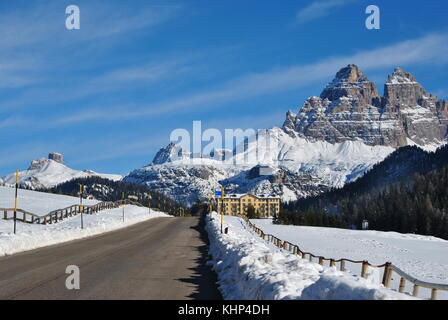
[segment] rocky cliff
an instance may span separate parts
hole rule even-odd
[[[398,68],[389,76],[384,88],[384,97],[380,97],[376,86],[359,69],[356,65],[348,65],[337,73],[336,77],[322,92],[320,96],[307,99],[297,115],[291,111],[287,113],[287,117],[283,127],[285,131],[292,135],[296,135],[317,141],[321,140],[333,143],[358,140],[373,146],[377,145],[390,146],[395,148],[413,144],[423,146],[440,145],[445,140],[447,133],[447,104],[444,100],[437,101],[437,97],[427,92],[410,73]]]

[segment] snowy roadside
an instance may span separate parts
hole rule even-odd
[[[123,223],[122,214],[122,208],[118,208],[102,211],[96,214],[90,215],[83,215],[84,229],[81,229],[80,221],[81,217],[80,215],[75,216],[53,225],[37,225],[21,223],[17,223],[17,234],[13,235],[13,221],[7,220],[0,220],[0,256],[10,255],[20,252],[79,239],[127,227],[143,221],[158,217],[170,217],[169,215],[143,207],[133,206],[125,206],[125,220]]]
[[[412,276],[426,282],[448,284],[448,241],[430,236],[426,236],[414,234],[402,234],[395,232],[386,232],[370,230],[351,230],[332,228],[285,225],[274,225],[271,219],[250,220],[267,234],[273,235],[281,239],[300,246],[301,250],[336,260],[343,258],[360,261],[367,260],[374,265],[380,265],[388,261]],[[361,270],[360,265],[347,262],[345,266],[350,273],[360,276]],[[419,297],[424,298],[429,298],[432,290],[421,287]],[[395,289],[399,287],[400,276],[393,274],[391,287]],[[448,291],[439,290],[437,299],[448,300]],[[405,287],[405,292],[412,293],[414,284],[406,280]],[[383,269],[371,268],[377,271],[376,281],[381,284]]]
[[[398,293],[368,280],[339,271],[335,268],[323,267],[316,263],[309,262],[287,252],[279,249],[262,240],[249,230],[244,221],[236,217],[225,216],[225,227],[229,227],[229,234],[220,234],[220,219],[218,214],[213,213],[207,216],[206,228],[210,238],[210,254],[212,258],[210,263],[217,274],[219,287],[224,298],[230,300],[278,300],[282,299],[327,300],[397,300],[414,299],[410,296]]]

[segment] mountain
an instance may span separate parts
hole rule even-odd
[[[48,158],[43,158],[32,161],[30,167],[25,171],[19,171],[19,185],[24,188],[33,189],[42,189],[49,188],[70,180],[77,178],[82,178],[94,176],[97,176],[116,181],[121,180],[123,176],[112,174],[100,174],[90,170],[79,171],[70,168],[64,165],[63,160],[64,159],[62,155],[57,153],[50,153]],[[4,184],[15,185],[15,173],[11,174],[6,176],[2,179]]]
[[[323,91],[320,97],[309,98],[302,107],[299,115],[289,112],[284,127],[288,133],[311,139],[327,141],[331,143],[340,143],[345,141],[360,140],[369,146],[386,145],[394,148],[414,144],[433,150],[442,144],[446,140],[448,125],[447,103],[443,100],[437,101],[437,97],[427,92],[410,73],[398,68],[389,76],[384,88],[384,97],[379,96],[375,84],[369,81],[356,65],[350,65],[338,72],[334,80]]]
[[[123,181],[146,184],[180,201],[191,204],[198,199],[205,200],[210,192],[224,185],[228,193],[248,193],[280,195],[285,202],[317,195],[355,180],[398,148],[410,145],[415,145],[427,151],[434,151],[447,142],[448,120],[448,104],[425,90],[410,73],[398,68],[389,76],[384,87],[384,96],[380,96],[375,84],[368,79],[356,65],[349,65],[338,72],[332,82],[325,87],[320,96],[307,99],[298,112],[288,111],[283,126],[261,131],[232,150],[219,150],[203,155],[194,155],[180,146],[172,143],[159,151],[151,164],[131,172]],[[245,159],[257,159],[254,161],[245,161]]]

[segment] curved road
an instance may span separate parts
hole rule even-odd
[[[210,299],[221,299],[216,283],[215,274],[206,266],[207,252],[207,237],[202,225],[203,221],[198,217],[190,218],[157,218],[140,223],[127,228],[84,239],[0,258],[0,299],[153,299],[157,300]],[[64,283],[69,275],[64,272],[69,264],[80,267],[80,290],[67,290]]]

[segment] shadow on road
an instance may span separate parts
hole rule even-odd
[[[195,260],[197,266],[189,269],[195,273],[192,277],[188,278],[176,279],[182,282],[193,284],[195,288],[194,292],[187,297],[189,298],[199,300],[222,300],[222,296],[218,289],[217,283],[217,277],[214,271],[206,263],[208,260],[208,248],[209,242],[208,235],[205,229],[205,216],[201,215],[196,226],[189,227],[199,233],[200,238],[203,244],[197,248],[200,254],[199,258]]]

